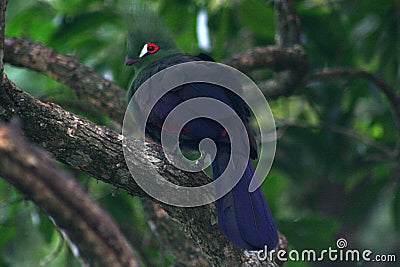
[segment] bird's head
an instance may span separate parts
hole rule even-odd
[[[172,37],[161,18],[155,12],[143,7],[135,6],[130,15],[127,26],[127,55],[124,63],[129,66],[133,65],[136,67],[140,67],[166,56],[180,52],[172,38]]]

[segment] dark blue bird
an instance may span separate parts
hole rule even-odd
[[[260,250],[267,246],[268,250],[274,249],[278,243],[278,237],[277,230],[261,189],[259,188],[253,192],[248,192],[249,185],[254,173],[253,167],[248,158],[244,156],[243,161],[247,166],[241,179],[231,191],[216,202],[219,224],[223,233],[232,243],[241,248],[251,250]],[[185,54],[179,50],[165,27],[157,15],[147,9],[135,8],[128,26],[128,34],[127,43],[128,53],[125,64],[135,66],[135,76],[130,86],[127,99],[130,100],[140,85],[153,75],[164,69],[177,64],[195,61],[212,61],[210,57],[202,54],[197,56]],[[170,111],[180,104],[190,99],[201,97],[213,98],[223,102],[232,108],[240,118],[245,126],[249,137],[249,142],[242,142],[250,146],[250,158],[257,159],[257,145],[254,137],[249,128],[249,122],[250,112],[248,106],[237,95],[226,89],[215,84],[203,83],[190,83],[175,88],[163,96],[156,104],[151,111],[146,124],[146,136],[159,143],[161,130],[173,132],[180,129],[163,129],[163,123]],[[212,165],[214,179],[218,178],[224,171],[231,155],[230,139],[226,130],[218,122],[205,118],[198,118],[187,123],[179,133],[180,147],[189,150],[197,150],[200,141],[206,138],[211,138],[217,146],[217,153]],[[136,103],[136,110],[140,111],[147,108],[144,104]]]

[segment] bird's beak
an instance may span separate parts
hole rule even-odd
[[[125,59],[125,64],[126,66],[130,66],[134,64],[140,60],[136,58],[129,58],[127,55]]]

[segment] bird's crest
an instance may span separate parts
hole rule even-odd
[[[173,39],[164,22],[159,15],[147,7],[137,4],[133,4],[127,20],[127,53],[130,58],[138,58],[142,51],[144,45],[149,43],[149,42],[157,44],[157,45],[161,51],[177,50],[177,47]]]

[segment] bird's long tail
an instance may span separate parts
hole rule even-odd
[[[218,221],[222,231],[232,243],[244,249],[253,250],[259,250],[264,249],[266,245],[268,250],[276,248],[278,241],[278,236],[276,227],[271,213],[266,202],[262,191],[260,187],[253,192],[249,192],[248,188],[254,173],[252,163],[246,159],[247,166],[241,179],[231,191],[217,201]],[[217,179],[224,171],[228,163],[230,156],[229,152],[218,150],[217,154],[212,164],[213,173],[214,179]],[[217,192],[222,188],[216,188]]]

